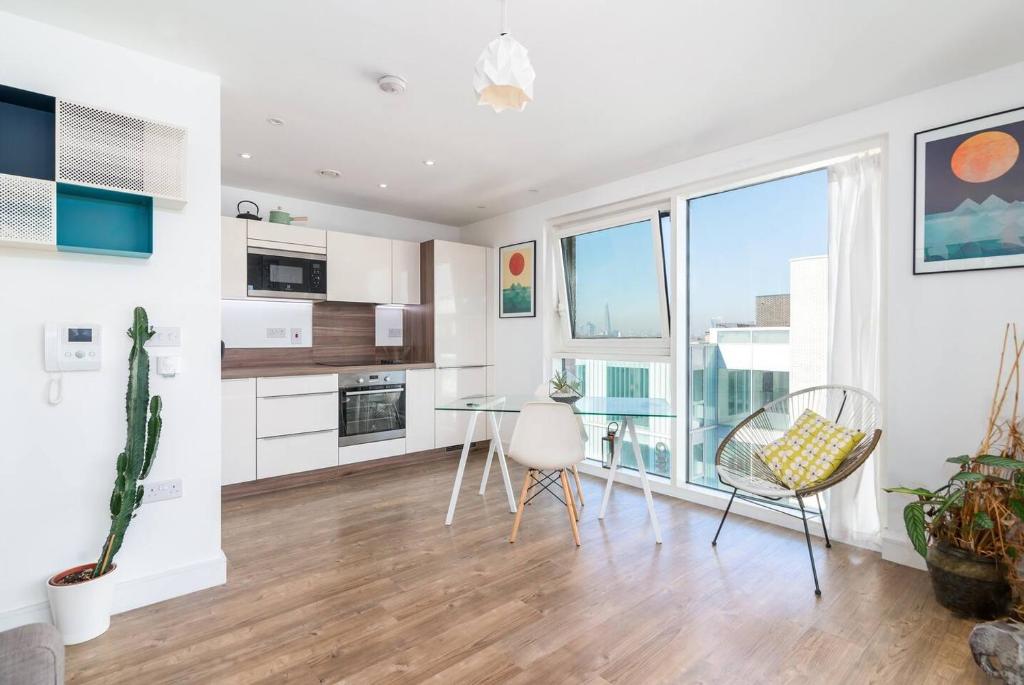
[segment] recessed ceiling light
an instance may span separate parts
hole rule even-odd
[[[482,210],[482,209],[486,209],[486,206],[484,205],[479,205],[475,208]]]
[[[377,81],[378,86],[381,91],[390,95],[401,95],[407,90],[407,83],[405,79],[396,75],[382,75]]]
[[[430,167],[434,166],[436,162],[432,159],[427,159],[423,161],[423,165]]]
[[[382,189],[386,189],[388,186],[388,184],[386,183],[381,183],[377,186]]]
[[[252,155],[252,154],[247,152],[243,152],[238,154],[239,157],[243,159],[251,159]]]
[[[317,173],[322,177],[327,178],[337,178],[340,176],[340,172],[337,170],[328,168],[318,169]]]
[[[529,188],[528,191],[530,193],[539,193],[539,189],[533,188]]]
[[[282,119],[277,117],[268,117],[266,120],[267,123],[273,126],[279,127],[285,125],[285,121]]]

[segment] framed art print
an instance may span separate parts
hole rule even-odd
[[[536,294],[536,280],[535,261],[536,241],[528,241],[499,248],[499,276],[500,280],[499,311],[499,318],[522,318],[535,316]]]
[[[1020,157],[1024,142],[1024,107],[920,132],[915,135],[914,273],[918,274],[1024,266],[1024,160]]]

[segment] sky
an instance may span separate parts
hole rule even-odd
[[[707,328],[712,318],[732,322],[753,322],[755,315],[755,296],[789,292],[789,259],[826,254],[828,214],[827,171],[820,170],[691,200],[689,204],[690,226],[689,258],[691,275],[689,288],[691,337],[700,337]]]

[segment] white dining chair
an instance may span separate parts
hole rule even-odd
[[[546,489],[566,506],[575,543],[579,547],[580,541],[577,523],[578,514],[569,484],[568,470],[584,459],[584,447],[575,413],[569,405],[550,401],[536,401],[523,404],[517,420],[508,452],[509,457],[527,468],[519,499],[510,539],[511,544],[515,542],[529,492],[534,487],[541,488],[533,496]],[[563,499],[550,487],[556,480],[560,480]]]
[[[581,481],[578,471],[577,464],[573,464],[571,470],[575,484],[576,494],[581,509],[584,505],[584,499]],[[539,400],[545,400],[551,402],[556,402],[550,398],[550,387],[548,381],[538,386],[535,390],[534,396]],[[584,443],[588,442],[589,438],[585,425],[581,416],[576,415],[576,419],[578,424],[581,438]],[[579,520],[579,511],[577,508],[577,520]]]

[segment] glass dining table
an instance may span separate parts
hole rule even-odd
[[[506,457],[500,438],[500,416],[519,413],[526,402],[552,401],[529,395],[473,395],[436,405],[435,410],[469,412],[468,424],[445,522],[446,526],[452,524],[473,437],[480,415],[486,413],[492,434],[479,493],[484,496],[493,458],[497,456],[510,511],[515,514],[517,505],[507,466]],[[654,508],[648,477],[640,451],[635,422],[638,417],[676,418],[676,412],[667,401],[660,399],[637,398],[584,397],[572,405],[576,414],[581,416],[598,415],[621,419],[624,425],[624,439],[614,441],[613,453],[598,518],[604,519],[620,459],[620,453],[624,442],[629,441],[637,467],[656,543],[661,544],[662,540],[659,524]]]

